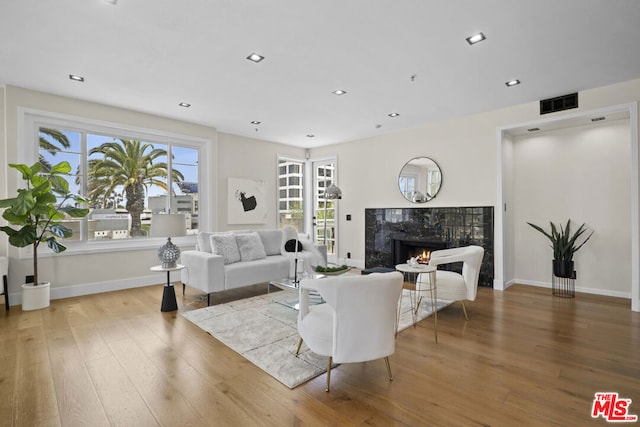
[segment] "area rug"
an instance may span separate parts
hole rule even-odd
[[[326,372],[327,358],[313,353],[303,345],[299,355],[295,355],[299,336],[297,330],[297,311],[287,306],[291,298],[291,292],[279,291],[232,302],[180,313],[184,317],[241,355],[289,388],[293,388],[313,378]],[[409,290],[403,290],[400,319],[398,331],[402,331],[413,324]],[[418,321],[432,315],[431,302],[423,299],[418,311]],[[437,309],[439,310],[449,305],[450,301],[438,300]]]

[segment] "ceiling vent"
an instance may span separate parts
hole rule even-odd
[[[565,110],[569,109],[578,108],[578,93],[569,94],[561,96],[540,101],[540,113],[541,115]]]

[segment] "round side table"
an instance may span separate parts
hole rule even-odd
[[[436,344],[437,342],[437,296],[436,275],[437,267],[424,264],[412,265],[407,263],[395,265],[396,270],[401,272],[408,276],[409,280],[413,285],[410,296],[412,313],[414,326],[415,327],[417,320],[417,313],[423,296],[419,295],[420,292],[429,291],[433,314],[434,322],[434,334]],[[422,273],[428,273],[429,277],[428,287],[426,288],[422,287],[418,290],[418,279],[420,278]],[[421,280],[420,285],[425,284]],[[416,301],[415,307],[414,305],[414,301]]]

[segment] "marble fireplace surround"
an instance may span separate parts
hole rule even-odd
[[[490,206],[477,207],[400,208],[365,208],[365,268],[382,267],[392,267],[425,250],[433,250],[471,245],[479,245],[485,249],[479,280],[479,286],[493,287],[494,274],[494,208]],[[454,271],[461,271],[461,265],[449,266]]]

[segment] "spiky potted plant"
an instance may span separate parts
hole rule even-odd
[[[593,231],[585,238],[580,243],[580,239],[587,230],[585,222],[572,233],[571,230],[571,220],[569,219],[564,228],[561,224],[557,226],[550,221],[551,229],[549,233],[539,226],[528,222],[526,223],[544,235],[550,240],[554,255],[553,264],[553,273],[556,277],[571,278],[574,270],[574,263],[573,259],[574,255],[593,235]]]
[[[30,166],[23,164],[9,164],[10,167],[20,171],[26,188],[20,188],[16,197],[0,200],[0,207],[5,209],[2,216],[11,225],[0,227],[2,231],[8,235],[9,243],[13,246],[21,248],[31,246],[33,250],[33,283],[22,284],[22,310],[32,310],[48,307],[50,298],[50,283],[39,281],[38,268],[38,248],[41,243],[45,243],[55,253],[63,252],[67,248],[57,240],[72,237],[73,231],[62,224],[62,220],[67,217],[81,218],[89,214],[89,209],[76,207],[76,205],[88,202],[84,198],[69,192],[69,185],[64,176],[71,172],[71,165],[65,161],[55,164],[48,172],[43,172],[40,162]]]

